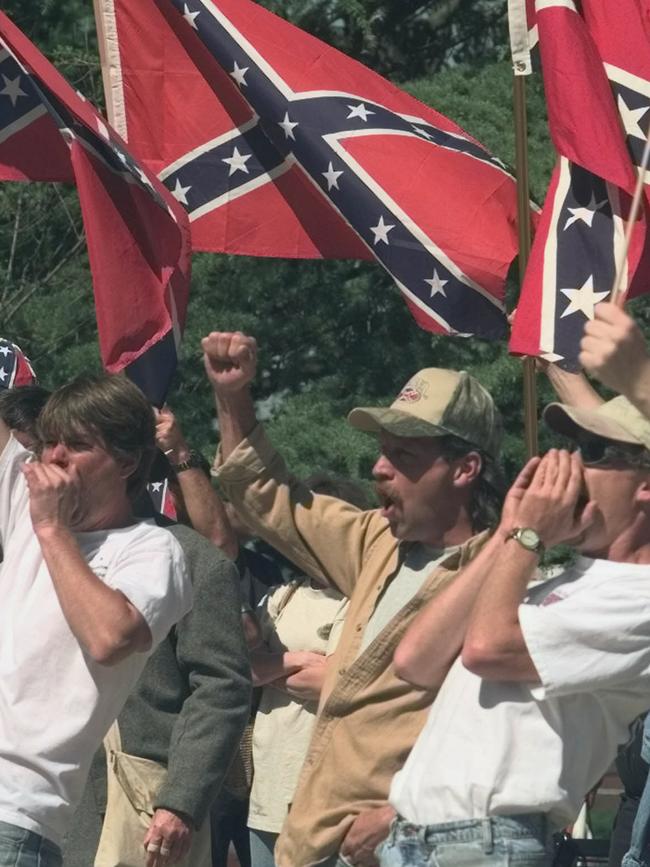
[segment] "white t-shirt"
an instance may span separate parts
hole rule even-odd
[[[318,706],[318,701],[299,701],[268,684],[263,690],[253,729],[253,779],[248,818],[248,827],[279,834],[288,813],[295,791],[299,775],[307,753]],[[291,582],[271,589],[258,605],[257,612],[263,638],[270,652],[297,651],[311,651],[331,655],[338,644],[349,600],[333,588],[313,587],[306,578],[304,583]]]
[[[0,456],[0,539],[5,555],[0,568],[0,820],[34,831],[59,844],[81,795],[93,754],[130,693],[145,664],[148,653],[135,653],[114,666],[103,666],[93,661],[83,650],[65,620],[30,519],[28,490],[19,467],[28,454],[12,438]],[[172,625],[187,613],[191,606],[191,590],[180,546],[169,532],[149,523],[139,523],[122,529],[74,534],[80,548],[93,571],[110,587],[120,590],[141,613],[150,627],[154,646],[165,637]]]
[[[546,812],[554,826],[561,827],[575,820],[584,796],[606,770],[620,744],[627,740],[629,723],[650,705],[650,567],[581,558],[562,575],[535,586],[518,613],[526,645],[541,679],[541,686],[483,680],[464,668],[460,659],[454,663],[429,713],[428,719],[403,769],[394,776],[389,799],[399,814],[415,824],[428,825],[486,816]]]

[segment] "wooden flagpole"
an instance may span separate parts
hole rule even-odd
[[[529,258],[531,246],[531,228],[528,155],[526,100],[526,75],[515,74],[513,98],[514,106],[517,190],[518,208],[519,260],[519,271],[521,284]],[[535,359],[527,356],[522,362],[524,417],[526,453],[528,460],[538,454],[537,386]]]
[[[620,307],[624,305],[627,291],[626,287],[622,285],[624,272],[632,234],[637,218],[644,189],[646,173],[650,156],[650,130],[645,145],[628,218],[626,225],[624,243],[617,260],[615,281],[611,293],[611,301]]]

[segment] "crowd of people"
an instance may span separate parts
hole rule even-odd
[[[380,508],[369,508],[363,488],[319,472],[303,481],[293,476],[258,422],[250,389],[257,372],[257,343],[242,333],[211,332],[203,341],[205,372],[214,395],[220,440],[213,466],[190,447],[171,409],[155,410],[124,376],[84,376],[49,393],[23,376],[30,367],[17,345],[0,339],[0,555],[0,866],[5,867],[227,867],[235,854],[242,867],[501,867],[544,867],[572,862],[561,831],[572,825],[584,801],[618,754],[626,793],[613,834],[610,867],[650,866],[650,721],[643,725],[650,703],[650,358],[641,331],[621,308],[602,302],[582,339],[581,365],[619,395],[605,402],[582,375],[545,368],[560,400],[544,409],[544,421],[566,444],[528,462],[508,489],[499,466],[503,424],[490,393],[467,372],[430,368],[415,373],[388,407],[356,407],[347,418],[353,427],[378,439],[378,458],[372,472]],[[544,553],[558,544],[573,549],[565,569],[544,570]]]

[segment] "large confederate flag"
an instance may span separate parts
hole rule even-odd
[[[282,257],[349,257],[378,260],[396,280],[419,325],[433,331],[500,336],[505,333],[502,299],[506,271],[517,250],[515,184],[501,164],[459,127],[366,68],[248,0],[95,0],[102,45],[105,79],[112,121],[137,156],[156,172],[190,214],[194,249]]]
[[[121,140],[88,101],[78,94],[8,18],[0,14],[0,180],[61,181],[77,184],[94,286],[100,349],[104,366],[113,373],[125,369],[155,403],[162,401],[176,364],[176,348],[184,320],[188,292],[191,248],[187,215],[157,177],[134,161]]]
[[[595,305],[609,296],[616,277],[617,262],[621,262],[624,286],[630,297],[650,290],[650,252],[647,234],[648,184],[627,257],[623,257],[624,229],[650,124],[650,18],[646,0],[584,0],[579,8],[570,0],[537,0],[536,6],[540,48],[551,134],[560,158],[550,186],[528,266],[513,329],[511,350],[523,354],[542,355],[575,369],[585,322],[593,317]]]

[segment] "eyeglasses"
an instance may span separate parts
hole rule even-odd
[[[650,453],[642,446],[615,444],[610,441],[594,437],[579,437],[577,442],[584,466],[613,466],[622,465],[636,467],[650,468]]]

